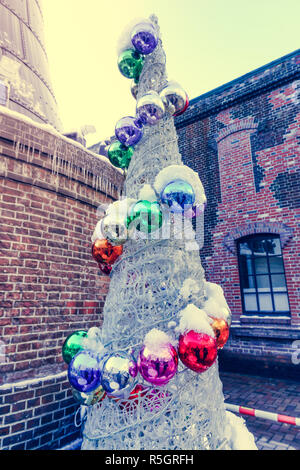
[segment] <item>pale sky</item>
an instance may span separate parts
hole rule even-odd
[[[122,117],[135,114],[135,102],[130,91],[130,80],[121,75],[117,66],[117,42],[125,26],[136,17],[147,17],[154,12],[158,17],[167,59],[167,71],[169,79],[175,80],[183,86],[191,99],[198,96],[299,48],[299,36],[300,0],[294,0],[129,0],[43,0],[43,8],[47,49],[53,86],[65,132],[87,125],[96,126],[96,133],[88,136],[87,143],[91,145],[113,135],[116,122]]]

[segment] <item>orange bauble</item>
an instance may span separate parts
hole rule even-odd
[[[106,239],[97,239],[92,246],[92,255],[95,260],[99,263],[103,263],[105,264],[112,265],[123,252],[123,246],[121,245],[114,246]]]
[[[229,337],[229,328],[228,324],[224,319],[214,318],[212,323],[211,326],[213,330],[214,331],[218,349],[222,349]]]

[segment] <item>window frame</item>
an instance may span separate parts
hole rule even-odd
[[[254,281],[257,310],[246,310],[245,305],[245,294],[243,290],[243,278],[245,277],[245,273],[243,273],[241,260],[243,255],[240,252],[240,245],[250,240],[256,239],[279,239],[280,243],[280,235],[267,233],[258,233],[244,236],[236,240],[237,255],[241,297],[243,315],[272,316],[281,317],[279,316],[291,317],[289,297],[287,286],[284,261],[281,243],[280,244],[281,253],[278,255],[269,255],[269,253],[265,253],[265,255],[262,259],[267,259],[267,273],[256,274],[255,260],[256,256],[255,257],[252,247],[250,257],[252,274],[246,273],[248,276],[252,276]],[[288,305],[288,310],[280,311],[275,311],[275,303],[273,286],[272,281],[272,275],[283,275],[285,280],[286,290],[284,291],[275,291],[275,293],[286,293]],[[257,284],[257,276],[268,276],[269,286],[269,293],[271,297],[272,307],[272,311],[266,310],[260,310],[259,295]],[[270,266],[269,257],[280,257],[282,261],[283,272],[279,273],[271,271]]]

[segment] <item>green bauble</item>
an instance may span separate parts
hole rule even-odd
[[[62,354],[64,361],[68,364],[70,363],[72,359],[77,353],[83,349],[82,343],[83,338],[87,337],[87,332],[83,330],[77,330],[68,336],[65,341],[62,347]]]
[[[129,146],[127,147],[124,145],[119,141],[115,141],[109,146],[108,151],[108,157],[110,161],[115,167],[122,168],[128,168],[130,162],[134,151],[133,147]]]
[[[138,80],[139,77],[142,70],[143,65],[144,61],[144,57],[136,51],[132,49],[129,49],[122,51],[118,59],[118,66],[121,73],[123,75],[127,78],[131,78]]]
[[[145,200],[141,200],[136,203],[132,208],[130,216],[127,220],[127,223],[130,228],[133,226],[138,230],[147,233],[154,232],[162,226],[163,221],[163,217],[162,212],[160,206],[158,202],[152,202]]]

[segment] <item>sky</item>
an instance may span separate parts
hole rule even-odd
[[[116,122],[124,116],[135,115],[135,101],[130,92],[131,80],[121,76],[117,66],[117,46],[119,38],[127,24],[136,18],[147,17],[153,13],[158,17],[164,49],[166,53],[168,78],[179,82],[186,91],[190,99],[194,98],[299,48],[300,0],[129,0],[42,0],[47,53],[53,86],[63,127],[63,132],[69,132],[87,125],[94,126],[97,131],[87,136],[87,146],[92,145],[113,135]]]

